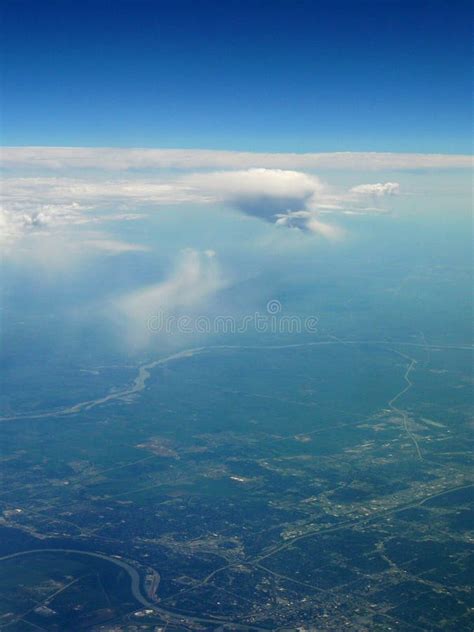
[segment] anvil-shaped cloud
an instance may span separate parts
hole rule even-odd
[[[273,219],[276,214],[286,210],[298,208],[307,200],[318,193],[322,195],[325,188],[318,177],[297,171],[277,169],[256,168],[245,170],[212,172],[203,174],[194,174],[183,179],[186,184],[213,197],[218,201],[227,203],[250,215],[254,215],[267,219]]]
[[[358,185],[345,192],[334,191],[317,176],[291,170],[257,168],[246,170],[213,172],[201,174],[195,174],[182,178],[183,185],[198,194],[203,194],[214,201],[228,204],[249,215],[258,217],[277,224],[305,230],[319,234],[328,239],[340,239],[343,235],[342,228],[321,219],[321,213],[365,213],[379,209],[363,204],[367,200],[372,200],[399,193],[399,184],[391,182]]]

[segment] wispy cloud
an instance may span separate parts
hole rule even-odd
[[[82,243],[87,247],[92,248],[107,254],[115,255],[130,252],[148,252],[150,248],[141,244],[131,243],[115,239],[93,238],[91,239],[87,239]]]
[[[178,318],[183,311],[188,316],[196,310],[205,308],[214,295],[228,284],[224,276],[214,251],[210,250],[201,252],[194,249],[186,249],[181,252],[174,268],[166,279],[156,284],[144,287],[120,297],[112,302],[110,306],[110,313],[121,316],[130,345],[140,347],[148,344],[151,334],[150,322],[159,315],[169,317],[174,316]]]
[[[319,216],[309,211],[301,210],[303,211],[290,211],[284,214],[279,215],[275,225],[288,227],[307,231],[311,233],[317,234],[331,241],[337,241],[341,239],[345,236],[345,231],[339,226],[333,223],[321,220]]]

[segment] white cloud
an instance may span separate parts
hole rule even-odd
[[[193,174],[184,179],[184,182],[200,189],[228,199],[252,198],[264,195],[271,197],[307,197],[322,187],[320,180],[315,176],[296,171],[278,169],[258,168],[253,168],[248,170],[222,171],[199,174]]]
[[[5,195],[4,204],[0,209],[0,216],[1,240],[6,241],[10,239],[35,230],[43,230],[52,225],[59,225],[79,223],[84,223],[84,218],[81,212],[84,209],[77,203],[61,205],[41,203],[34,205],[34,209],[27,200],[19,199],[13,202]]]
[[[351,188],[350,192],[356,195],[360,195],[364,196],[366,195],[379,197],[395,195],[399,194],[400,190],[400,187],[399,183],[393,182],[386,182],[384,183],[361,184]]]
[[[311,233],[317,234],[331,241],[336,241],[341,239],[345,236],[345,231],[341,227],[331,223],[321,221],[318,215],[310,211],[291,211],[285,214],[280,214],[277,219],[276,224],[279,226],[286,226],[307,231]]]
[[[95,176],[86,178],[74,177],[4,177],[2,181],[3,197],[10,207],[21,205],[23,210],[37,210],[40,205],[47,204],[54,208],[76,209],[80,207],[84,210],[93,209],[99,206],[112,206],[116,209],[128,209],[134,205],[141,205],[149,203],[181,203],[191,201],[196,201],[196,191],[190,192],[184,183],[177,182],[175,178],[161,179],[155,176],[152,180],[138,177],[131,179],[118,178],[111,180]]]
[[[33,167],[56,170],[61,169],[94,169],[115,170],[138,169],[244,169],[255,168],[286,169],[322,169],[366,170],[472,168],[472,156],[464,155],[358,152],[298,153],[261,153],[192,149],[95,148],[81,147],[6,147],[2,149],[1,162],[6,167]]]
[[[203,195],[214,201],[229,204],[249,215],[265,219],[278,225],[307,230],[331,240],[342,239],[344,231],[333,223],[322,222],[321,216],[327,214],[339,215],[376,213],[385,210],[377,206],[367,206],[367,199],[376,204],[380,198],[397,194],[400,188],[398,183],[391,182],[359,185],[347,191],[334,190],[314,175],[291,170],[271,169],[259,169],[213,172],[202,174],[192,174],[182,178],[181,182],[191,189],[195,188],[196,196]]]
[[[194,189],[197,199],[204,197],[211,201],[228,204],[249,215],[261,218],[279,225],[305,230],[322,236],[332,241],[342,239],[344,235],[343,229],[333,223],[323,222],[320,217],[325,214],[363,214],[379,212],[383,209],[377,206],[367,206],[366,199],[381,198],[399,192],[399,184],[391,182],[359,185],[347,191],[338,191],[331,188],[314,175],[292,170],[258,168],[245,170],[210,172],[183,176],[180,182],[191,194]]]
[[[304,211],[309,213],[307,217],[315,219],[325,214],[364,214],[380,211],[379,199],[399,192],[399,183],[392,182],[358,185],[347,191],[334,190],[315,175],[293,170],[258,168],[253,169],[192,173],[181,175],[158,174],[154,179],[137,176],[124,179],[94,176],[89,178],[59,177],[20,177],[12,176],[4,178],[4,205],[1,219],[5,238],[10,240],[28,232],[51,230],[63,226],[118,220],[135,219],[141,215],[131,212],[138,209],[150,211],[165,206],[180,204],[223,204],[231,206],[246,214],[284,225],[308,229],[330,238],[334,233],[313,222],[313,229],[294,212]]]
[[[151,249],[148,247],[140,244],[125,242],[120,240],[95,238],[93,239],[87,239],[81,243],[87,247],[92,248],[107,254],[116,255],[128,252],[146,252]]]
[[[339,226],[322,221],[314,217],[310,217],[306,224],[307,230],[314,233],[319,234],[327,239],[332,241],[336,241],[341,239],[345,236],[345,231]]]
[[[119,186],[94,180],[90,181],[72,178],[4,177],[2,181],[2,194],[3,202],[0,208],[0,243],[8,248],[18,239],[36,233],[44,236],[76,226],[108,222],[136,220],[142,218],[141,214],[129,211],[141,203],[134,203],[133,193],[128,192],[124,195]]]
[[[158,317],[168,318],[183,315],[190,316],[196,310],[204,308],[213,296],[221,289],[227,285],[214,251],[210,250],[202,252],[192,249],[186,249],[180,253],[180,257],[174,269],[167,279],[159,283],[145,287],[121,297],[114,301],[111,307],[113,313],[118,312],[125,320],[125,327],[130,344],[135,347],[145,346],[149,341],[153,332],[149,324]]]
[[[466,156],[372,153],[277,154],[199,150],[20,147],[3,149],[2,161],[7,170],[2,180],[3,206],[0,212],[0,228],[3,242],[9,242],[34,231],[50,231],[63,226],[118,220],[135,219],[141,215],[136,210],[148,212],[167,205],[226,204],[246,214],[283,225],[304,228],[333,239],[335,228],[324,229],[323,215],[356,215],[388,211],[382,200],[399,193],[399,184],[395,182],[362,183],[345,191],[332,189],[315,175],[299,170],[319,167],[349,169],[458,168],[470,166],[471,158]],[[188,170],[183,174],[163,170],[170,168]],[[54,175],[44,176],[44,169],[56,171]],[[15,167],[28,169],[20,177]],[[308,217],[294,215],[299,211],[309,212]],[[127,172],[126,177],[110,171]],[[220,167],[216,172],[207,170],[213,167]],[[148,169],[146,178],[140,169]],[[148,170],[158,170],[152,176]],[[314,220],[310,229],[309,219]]]
[[[78,271],[86,260],[90,262],[104,256],[112,257],[135,252],[146,252],[150,250],[147,246],[114,238],[104,231],[76,230],[75,226],[71,228],[52,228],[48,227],[29,229],[20,228],[14,233],[16,225],[10,222],[6,225],[10,231],[8,235],[2,223],[3,216],[0,212],[0,232],[2,236],[0,243],[4,259],[15,264],[19,264],[37,272],[41,272],[41,276],[46,279],[60,278],[64,275],[74,270]]]
[[[228,204],[248,214],[273,220],[276,214],[286,210],[304,205],[305,201],[318,193],[322,194],[324,187],[320,180],[316,176],[300,172],[287,170],[258,168],[254,169],[231,171],[223,171],[200,174],[192,174],[183,178],[181,183],[195,191],[197,197],[204,196],[211,200]]]

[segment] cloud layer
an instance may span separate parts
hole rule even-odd
[[[153,212],[164,206],[183,204],[192,205],[210,204],[231,206],[243,213],[283,226],[302,228],[329,238],[341,238],[342,232],[322,221],[322,215],[354,213],[361,214],[380,210],[380,199],[399,193],[399,183],[393,182],[360,184],[348,190],[338,190],[330,187],[315,175],[293,170],[258,168],[246,169],[165,175],[161,172],[152,178],[140,175],[124,178],[95,175],[91,177],[53,176],[7,176],[3,178],[4,199],[0,214],[0,222],[4,239],[10,240],[32,231],[50,231],[64,226],[117,220],[134,219],[140,217],[139,211]],[[124,252],[125,248],[116,248],[115,253]]]
[[[425,154],[361,152],[293,153],[261,153],[192,149],[171,149],[60,147],[4,147],[1,153],[1,162],[4,167],[39,167],[52,170],[71,168],[103,169],[108,170],[147,169],[244,169],[261,167],[275,169],[327,169],[364,170],[470,168],[472,164],[472,157],[467,155]]]
[[[399,191],[399,184],[395,182],[361,183],[345,191],[331,189],[317,176],[306,171],[319,168],[362,171],[397,169],[462,169],[472,166],[472,157],[460,155],[408,154],[350,152],[296,154],[292,153],[261,153],[184,149],[144,149],[45,147],[6,147],[1,151],[0,162],[4,169],[0,226],[3,242],[17,238],[26,233],[70,225],[137,218],[142,210],[150,211],[166,205],[189,204],[222,204],[233,207],[244,213],[286,226],[305,228],[329,237],[334,231],[325,230],[320,215],[335,214],[362,214],[382,210],[381,198],[395,196]]]

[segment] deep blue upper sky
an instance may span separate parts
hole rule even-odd
[[[8,145],[55,145],[201,147],[265,151],[327,151],[336,150],[471,153],[471,4],[462,0],[448,1],[296,1],[156,1],[3,0],[2,143]]]

